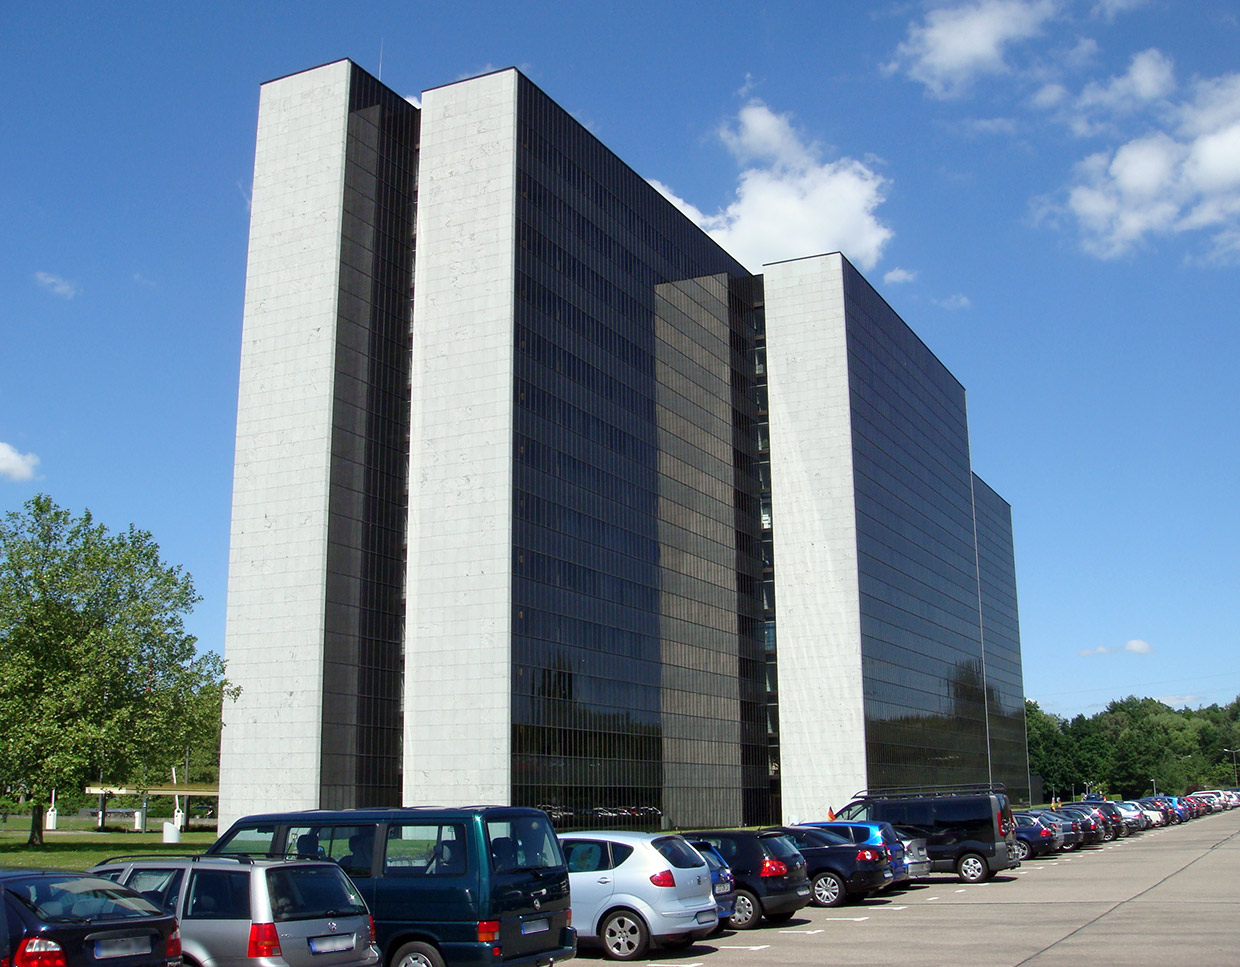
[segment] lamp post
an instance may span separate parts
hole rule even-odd
[[[1153,795],[1157,796],[1156,779],[1151,778],[1151,782],[1153,786]]]
[[[1233,758],[1233,781],[1236,787],[1240,787],[1240,771],[1237,770],[1237,754],[1240,750],[1234,749],[1223,749],[1224,752],[1232,754]]]

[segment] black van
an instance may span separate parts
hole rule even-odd
[[[237,821],[209,848],[208,853],[277,856],[308,856],[333,859],[347,872],[365,898],[375,921],[376,939],[386,967],[531,967],[563,961],[576,955],[576,931],[571,927],[568,869],[551,824],[542,810],[505,806],[415,807],[385,809],[315,810],[247,816]]]
[[[955,872],[964,882],[983,882],[998,872],[1019,866],[1015,851],[1015,824],[1005,787],[996,784],[984,786],[907,787],[865,790],[855,794],[854,800],[836,814],[839,820],[879,821],[917,829],[924,834],[932,872]]]

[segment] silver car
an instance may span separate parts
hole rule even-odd
[[[382,957],[374,941],[374,926],[364,900],[343,870],[333,862],[295,859],[264,859],[241,856],[147,856],[116,857],[94,867],[90,871],[122,883],[179,919],[185,964],[209,967],[377,967]]]
[[[559,837],[568,866],[574,923],[580,939],[599,941],[607,958],[630,960],[643,958],[653,940],[666,947],[685,947],[715,931],[718,921],[710,871],[700,854],[679,835],[612,831],[569,832]]]
[[[927,840],[925,834],[920,830],[903,826],[893,826],[905,849],[905,856],[908,872],[908,879],[917,879],[928,876],[931,871],[931,864],[927,848]]]

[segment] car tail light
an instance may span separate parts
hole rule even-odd
[[[64,951],[59,944],[51,940],[37,937],[24,939],[18,947],[14,960],[14,967],[68,967]]]
[[[572,912],[571,908],[566,908],[566,926],[571,927],[572,925]]]
[[[181,936],[178,928],[174,927],[167,940],[166,956],[169,960],[182,957],[182,947]]]
[[[500,922],[495,920],[490,921],[480,921],[477,925],[477,941],[481,943],[494,943],[499,941],[500,929]]]
[[[1053,831],[1046,827],[1041,827],[1039,834],[1040,837],[1044,838],[1053,837]]]
[[[763,862],[759,875],[761,877],[777,876],[786,875],[788,872],[788,867],[783,861],[767,858]]]
[[[247,956],[251,958],[274,957],[282,956],[278,935],[274,923],[252,923],[250,931]]]
[[[879,862],[882,858],[879,852],[875,850],[867,848],[863,848],[856,853],[856,861]]]
[[[377,942],[376,930],[373,915],[368,916],[369,924],[369,943],[373,945]]]
[[[663,887],[674,887],[675,883],[674,876],[670,869],[666,869],[649,877],[651,883],[656,886]]]

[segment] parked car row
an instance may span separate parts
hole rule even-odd
[[[992,789],[962,793],[864,793],[837,816],[781,827],[649,833],[603,830],[555,833],[545,811],[512,807],[315,810],[247,817],[228,829],[204,856],[141,855],[110,858],[87,874],[0,869],[0,963],[5,967],[252,967],[391,967],[546,967],[575,955],[579,937],[618,961],[640,959],[654,946],[676,949],[728,928],[747,931],[763,921],[786,922],[806,905],[831,906],[862,899],[938,870],[972,883],[1029,858],[1133,833],[1237,805],[1233,791],[1121,803],[1094,800],[1013,813],[1003,792]]]

